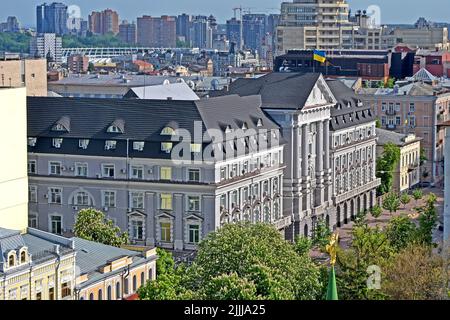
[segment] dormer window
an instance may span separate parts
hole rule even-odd
[[[169,142],[164,142],[162,143],[161,144],[161,151],[168,153],[170,153],[171,152],[173,147],[173,143]]]
[[[259,119],[258,119],[257,123],[257,127],[262,127],[263,126],[263,122],[261,118]]]
[[[114,150],[116,149],[117,141],[111,140],[107,140],[105,143],[105,150]]]
[[[225,133],[231,133],[232,131],[231,126],[228,125],[225,130]]]
[[[37,138],[28,138],[28,146],[32,147],[36,147],[35,146],[37,142]]]
[[[161,135],[170,136],[176,135],[175,134],[175,130],[173,128],[169,127],[165,127],[161,132]]]
[[[133,150],[142,152],[144,150],[145,142],[133,142]]]
[[[242,125],[242,130],[247,130],[248,128],[247,123],[244,122]]]
[[[109,127],[108,126],[107,133],[116,133],[123,134],[125,131],[125,124],[124,120],[120,119],[116,119]]]
[[[20,262],[21,264],[26,263],[27,259],[27,251],[24,249],[23,249],[20,254]]]
[[[15,260],[16,258],[15,253],[10,253],[8,257],[8,265],[10,268],[15,266]]]
[[[56,148],[61,148],[61,147],[63,140],[62,138],[53,138],[52,143],[53,147]]]
[[[88,146],[90,141],[89,139],[80,139],[79,142],[79,148],[83,149],[87,149]]]
[[[63,132],[70,132],[70,118],[66,116],[65,116],[63,117],[62,117],[56,122],[52,128],[52,131]]]

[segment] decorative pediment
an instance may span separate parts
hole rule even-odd
[[[133,210],[133,211],[127,214],[129,218],[134,218],[132,217],[139,218],[144,218],[148,215],[147,214],[141,211],[137,210]]]
[[[336,104],[337,102],[336,98],[333,95],[331,91],[322,76],[320,76],[310,93],[305,105],[306,107],[311,106],[316,106],[330,104]]]
[[[160,212],[157,216],[156,214],[156,218],[162,219],[160,218],[162,218],[165,219],[163,218],[170,219],[175,219],[175,217],[173,215],[166,212]]]
[[[184,218],[185,220],[198,221],[203,221],[204,219],[200,216],[195,214],[191,214],[189,215]]]

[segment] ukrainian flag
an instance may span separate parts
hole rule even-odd
[[[324,51],[318,50],[314,50],[313,54],[315,55],[313,57],[314,61],[319,61],[317,62],[324,63],[326,60],[326,52]]]

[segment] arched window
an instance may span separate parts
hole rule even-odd
[[[153,270],[151,269],[149,269],[149,280],[150,282],[153,278]]]
[[[9,267],[13,267],[15,264],[15,254],[13,253],[12,252],[9,256],[8,260],[9,262]]]
[[[175,135],[175,130],[173,128],[169,127],[165,127],[161,132],[161,135],[168,135],[170,136]]]
[[[110,284],[107,288],[107,300],[112,300],[112,289]]]
[[[26,261],[26,251],[22,251],[20,255],[20,261],[21,263],[25,263]]]
[[[94,293],[90,293],[89,298],[89,300],[94,300]]]
[[[305,223],[304,230],[304,237],[308,237],[309,235],[308,225],[306,224]]]
[[[134,293],[137,289],[137,278],[135,274],[133,277],[133,291]]]
[[[276,221],[280,219],[279,205],[278,202],[275,202],[273,206],[274,220]]]
[[[269,223],[271,222],[271,218],[270,209],[268,206],[265,206],[264,209],[264,221],[265,223]]]
[[[117,300],[121,298],[120,282],[117,282],[116,285],[116,298]]]
[[[124,281],[124,288],[125,294],[129,294],[129,280],[127,277]]]
[[[251,213],[250,208],[246,208],[244,211],[243,219],[245,222],[249,222],[250,220]]]
[[[140,276],[141,282],[141,286],[143,286],[145,282],[145,276],[144,272],[141,272],[141,278]]]
[[[99,289],[98,292],[98,300],[103,300],[103,294],[102,289]]]
[[[259,223],[261,220],[261,216],[259,207],[258,209],[257,207],[254,211],[254,223]]]
[[[84,206],[89,206],[91,203],[90,198],[88,193],[83,191],[79,191],[81,192],[77,192],[74,197],[73,202],[75,205]]]

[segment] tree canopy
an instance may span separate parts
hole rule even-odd
[[[112,220],[106,219],[103,212],[90,208],[78,211],[76,218],[74,229],[75,236],[80,238],[117,247],[128,243],[128,237],[127,233],[121,233],[120,228],[116,226]]]
[[[381,184],[379,188],[379,193],[384,194],[392,190],[393,182],[393,174],[395,170],[396,165],[400,160],[400,148],[392,143],[387,143],[384,147],[383,154],[377,160],[376,168],[377,172],[377,177],[381,179]]]

